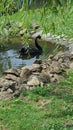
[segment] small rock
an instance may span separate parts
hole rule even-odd
[[[58,74],[62,72],[61,68],[60,63],[56,61],[52,61],[52,63],[50,67],[50,72],[52,73],[54,73]]]
[[[73,54],[73,51],[69,52],[72,54]]]
[[[25,68],[22,68],[20,76],[22,81],[23,82],[27,82],[27,81],[29,77],[32,73],[32,71],[27,67],[23,67]]]
[[[54,74],[53,77],[50,78],[50,81],[53,82],[59,82],[60,81],[62,77],[58,76],[60,75]]]
[[[51,59],[55,56],[51,54],[49,57],[49,59]]]
[[[42,72],[39,77],[39,78],[42,83],[46,83],[50,82],[49,71],[47,70],[42,70]]]
[[[32,35],[37,32],[34,31],[31,31],[30,34]]]
[[[69,46],[69,50],[70,54],[73,54],[73,44],[70,44]]]
[[[13,68],[11,69],[9,69],[3,73],[6,74],[11,74],[17,76],[18,78],[20,74],[20,70]]]
[[[40,85],[40,81],[39,80],[36,76],[32,76],[27,83],[27,85],[32,87],[38,85]]]
[[[32,35],[32,38],[35,38],[40,35],[41,37],[43,30],[42,30],[38,32],[37,32]]]
[[[47,60],[49,67],[50,65],[51,63],[52,65],[52,61],[49,57]]]
[[[33,64],[30,69],[33,71],[31,72],[41,72],[42,70],[42,66],[39,64]]]
[[[57,61],[61,64],[63,61],[63,59],[61,58]]]
[[[11,100],[13,96],[11,95],[13,94],[10,94],[6,91],[2,91],[4,92],[0,92],[0,101],[9,100]]]
[[[34,23],[32,25],[33,29],[37,29],[41,27],[37,24],[35,23]]]
[[[13,93],[13,90],[9,88],[7,90],[8,93]]]
[[[71,64],[70,62],[69,68],[73,70],[73,61]]]
[[[70,55],[70,60],[73,60],[73,54]]]
[[[38,72],[32,72],[34,73],[32,74],[37,76],[41,74]]]
[[[43,63],[42,66],[43,69],[46,69],[47,67],[45,63]]]
[[[22,67],[22,71],[27,69],[31,71],[32,72],[41,72],[42,68],[43,67],[39,64],[33,64],[32,66],[28,66]]]
[[[57,61],[58,61],[59,58],[57,54],[53,59]]]
[[[55,43],[54,42],[54,40],[50,37],[46,37],[48,36],[44,37],[42,35],[42,39],[45,40],[45,41],[50,43],[51,44]]]
[[[8,74],[5,76],[5,80],[6,79],[14,81],[19,82],[20,78],[15,76],[15,75]]]
[[[55,37],[57,38],[55,39],[60,39],[60,35]]]
[[[0,85],[1,91],[7,91],[8,88],[14,88],[16,84],[16,82],[13,82],[13,81],[2,78],[0,80]]]
[[[69,68],[69,64],[71,63],[64,62],[66,63],[61,63],[62,72],[65,70],[63,69]]]
[[[51,37],[51,34],[49,33],[45,34],[42,34],[42,39],[44,39],[44,40]]]

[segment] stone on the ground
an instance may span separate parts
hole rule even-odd
[[[5,77],[5,79],[14,81],[19,82],[20,78],[16,76],[11,74],[7,74]]]
[[[13,82],[13,81],[2,78],[0,78],[0,91],[5,91],[9,88],[13,89],[12,88],[14,89],[16,84],[16,82]]]
[[[22,71],[27,69],[31,71],[32,72],[36,72],[34,71],[41,72],[42,68],[40,64],[33,64],[32,66],[28,66],[22,67]]]
[[[11,68],[13,69],[9,69],[4,72],[4,74],[7,74],[5,75],[10,74],[17,76],[18,78],[20,74],[20,70],[19,69]]]
[[[40,85],[40,81],[39,80],[36,76],[32,76],[27,83],[28,86],[32,87],[38,85]]]
[[[41,27],[37,24],[36,23],[32,23],[32,27],[33,29],[37,29]]]
[[[32,73],[32,71],[28,68],[30,67],[25,67],[21,69],[20,77],[22,82],[27,82],[29,77]]]
[[[72,55],[73,53],[73,44],[70,44],[69,47],[69,51]]]
[[[73,70],[73,62],[71,62],[69,66],[70,69]]]
[[[41,36],[43,32],[43,30],[42,30],[38,32],[37,32],[32,35],[32,38],[35,38],[40,35]]]
[[[62,72],[61,68],[60,63],[56,61],[52,61],[52,64],[50,66],[50,71],[51,73],[55,73],[58,74]]]

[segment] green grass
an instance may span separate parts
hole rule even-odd
[[[23,92],[20,97],[20,98],[17,99],[17,98],[10,101],[4,101],[0,102],[0,130],[73,130],[73,72],[70,72],[67,77],[68,78],[61,81],[61,82],[56,84],[48,85],[42,88],[41,88],[38,86],[33,89],[34,90],[29,90],[23,91]]]
[[[45,33],[52,32],[50,33],[59,35],[62,34],[62,33],[66,35],[70,38],[73,37],[73,5],[72,7],[68,8],[70,7],[65,8],[67,7],[63,8],[62,6],[62,8],[58,7],[50,9],[48,8],[42,9],[44,8],[39,9],[27,10],[25,11],[22,9],[18,12],[10,16],[9,15],[5,16],[2,16],[0,19],[0,25],[3,25],[0,27],[0,31],[2,26],[4,25],[2,24],[6,25],[5,24],[9,19],[9,21],[13,21],[13,23],[15,26],[17,22],[19,22],[23,23],[23,27],[21,28],[26,28],[30,30],[28,31],[32,30],[31,24],[35,22],[36,23],[40,25]]]

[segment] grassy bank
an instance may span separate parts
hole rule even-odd
[[[13,26],[15,27],[14,29],[14,33],[15,31],[15,29],[18,31],[16,28],[16,25],[18,22],[23,24],[22,29],[25,28],[30,29],[28,30],[32,30],[31,24],[34,23],[39,24],[42,28],[45,33],[52,32],[50,33],[59,35],[62,34],[62,33],[66,35],[70,38],[73,37],[73,6],[71,7],[64,8],[62,7],[52,7],[52,9],[48,8],[45,8],[29,10],[24,11],[24,9],[22,9],[18,12],[12,15],[2,16],[0,19],[0,31],[4,28],[7,22],[11,22],[11,26],[13,23]]]
[[[62,80],[60,83],[46,86],[44,88],[40,88],[38,85],[35,89],[28,91],[30,90],[24,91],[21,95],[21,97],[17,99],[18,98],[11,100],[13,101],[8,101],[0,102],[0,130],[37,130],[73,130],[73,77],[73,72],[70,72],[67,77],[67,79]]]

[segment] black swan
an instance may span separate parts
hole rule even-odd
[[[27,55],[28,54],[28,50],[29,49],[22,47],[20,51],[19,50],[20,55]]]
[[[20,52],[19,50],[21,56],[22,55],[28,55],[29,54],[35,56],[36,55],[40,55],[42,52],[43,51],[42,48],[38,43],[38,39],[41,39],[41,36],[37,36],[35,39],[35,46],[30,46],[30,44],[28,48],[21,48]]]

